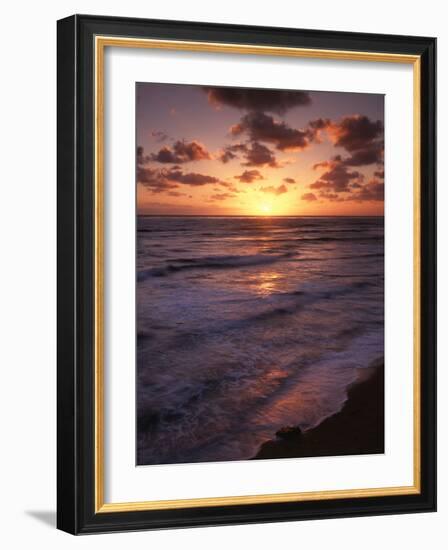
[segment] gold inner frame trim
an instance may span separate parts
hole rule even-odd
[[[420,206],[421,186],[420,165],[421,145],[420,116],[421,108],[420,87],[421,81],[420,56],[371,52],[262,46],[243,44],[128,38],[109,36],[96,36],[94,45],[95,65],[95,219],[95,272],[94,283],[95,303],[94,388],[95,404],[94,438],[95,460],[94,483],[95,487],[94,504],[95,513],[192,508],[215,506],[308,501],[419,494],[421,490],[421,428],[420,419],[421,395],[420,372],[421,367],[420,344],[420,317],[421,313],[420,298],[421,244],[420,227],[421,223]],[[338,60],[400,63],[413,64],[413,200],[414,204],[413,219],[414,260],[413,271],[413,330],[414,338],[413,361],[413,457],[414,461],[413,476],[413,485],[403,486],[270,494],[150,501],[109,503],[104,502],[104,201],[104,53],[106,47],[138,48],[216,53],[228,53]]]

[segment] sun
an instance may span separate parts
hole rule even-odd
[[[271,214],[272,210],[272,205],[268,203],[261,203],[259,207],[260,210],[263,215],[267,215]]]

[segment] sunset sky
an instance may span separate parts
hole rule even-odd
[[[383,95],[327,92],[239,88],[224,88],[167,84],[138,83],[136,92],[137,202],[139,214],[202,215],[383,215],[384,203],[384,99]]]

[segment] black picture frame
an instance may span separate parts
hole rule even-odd
[[[264,27],[78,15],[57,21],[58,160],[58,250],[58,383],[57,527],[73,534],[198,526],[347,517],[436,511],[436,156],[436,42],[434,38]],[[420,490],[418,494],[375,496],[292,502],[259,503],[153,510],[97,512],[95,508],[95,389],[94,361],[95,269],[95,219],[94,188],[95,159],[94,94],[94,40],[97,35],[267,46],[399,54],[419,56],[421,73],[420,151],[421,207],[420,213],[421,255],[420,323],[421,355],[420,383],[421,391],[420,425],[421,439]]]

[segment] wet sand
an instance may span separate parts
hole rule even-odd
[[[360,369],[357,381],[349,388],[347,401],[339,412],[326,419],[316,427],[306,432],[302,432],[298,427],[291,426],[285,427],[278,431],[275,439],[265,442],[261,447],[254,459],[292,458],[297,457],[351,455],[356,454],[377,454],[384,453],[384,363],[367,369]]]

